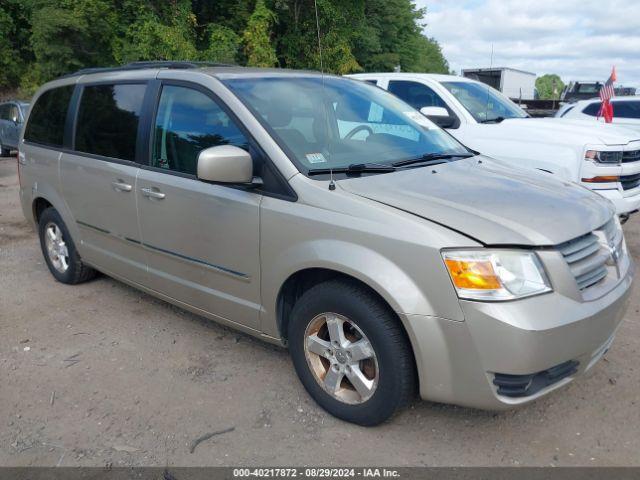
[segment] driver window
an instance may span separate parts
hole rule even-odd
[[[413,81],[396,81],[392,80],[389,83],[388,91],[394,94],[416,109],[432,106],[441,107],[448,109],[448,107],[442,99],[429,87],[423,84]]]
[[[195,175],[197,174],[197,161],[200,151],[210,147],[230,144],[248,150],[248,142],[245,136],[219,105],[207,95],[191,88],[169,85],[163,87],[154,126],[154,139],[151,166],[173,171]]]

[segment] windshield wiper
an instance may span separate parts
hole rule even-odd
[[[384,173],[396,171],[396,167],[392,165],[369,163],[359,163],[357,164],[351,164],[345,167],[309,169],[308,175],[316,175],[336,173],[358,174],[363,172],[370,173]]]
[[[499,117],[490,118],[490,119],[481,120],[478,122],[484,124],[489,123],[500,123],[505,120],[505,117],[501,116],[497,116]]]
[[[456,154],[446,153],[428,153],[416,158],[399,161],[392,164],[394,167],[398,167],[422,163],[426,166],[431,165],[442,163],[445,161],[449,161],[455,158],[469,158],[475,155],[472,153],[460,153]]]

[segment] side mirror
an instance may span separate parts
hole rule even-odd
[[[442,128],[449,128],[453,126],[456,122],[456,118],[450,116],[448,111],[443,107],[431,106],[421,107],[420,112],[436,124]]]
[[[252,182],[253,178],[253,162],[249,153],[241,148],[231,145],[224,145],[207,148],[199,153],[197,167],[197,176],[200,180],[215,182],[241,184],[248,184]]]

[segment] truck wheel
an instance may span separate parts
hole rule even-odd
[[[96,271],[82,262],[67,228],[59,214],[52,206],[42,212],[39,221],[39,233],[41,248],[48,267],[52,275],[59,281],[66,284],[78,284],[89,280],[96,276]]]
[[[364,287],[348,280],[334,280],[312,287],[299,298],[292,311],[289,329],[289,348],[297,374],[306,389],[316,402],[334,416],[366,427],[383,423],[412,398],[416,383],[415,366],[412,351],[406,334],[394,313],[378,298]]]

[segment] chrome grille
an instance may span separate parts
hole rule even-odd
[[[627,151],[623,152],[622,159],[622,163],[627,163],[631,162],[640,161],[640,150],[635,150],[633,151]]]
[[[623,233],[616,218],[613,218],[597,230],[557,246],[566,261],[575,279],[580,290],[584,290],[596,284],[607,277],[609,271],[607,267],[613,261],[611,246],[618,252],[623,241]]]
[[[589,233],[585,235],[560,245],[559,249],[567,262],[572,273],[576,280],[579,289],[583,290],[597,283],[601,280],[606,277],[607,273],[606,263],[610,255],[601,249],[601,245],[597,236],[593,233]]]
[[[640,173],[638,174],[628,175],[624,175],[620,177],[620,182],[622,186],[623,190],[629,190],[638,187],[640,184]]]
[[[623,239],[623,233],[622,229],[618,227],[618,224],[615,219],[612,219],[604,225],[600,230],[605,236],[604,240],[608,245],[612,245],[619,246]]]

